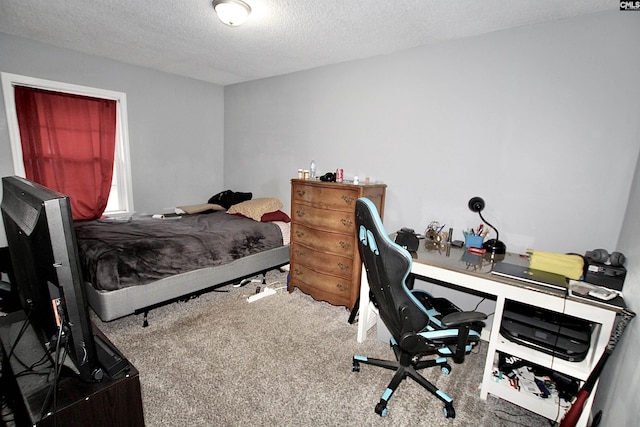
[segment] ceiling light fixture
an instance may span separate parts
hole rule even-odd
[[[214,0],[212,4],[220,20],[225,24],[232,26],[239,26],[244,22],[251,12],[251,8],[248,4],[241,0]]]

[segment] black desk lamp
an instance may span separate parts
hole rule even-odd
[[[506,254],[506,246],[503,242],[499,240],[499,234],[497,229],[483,218],[481,211],[485,208],[485,201],[480,197],[477,196],[470,199],[468,203],[468,206],[471,211],[478,213],[482,221],[492,228],[496,233],[496,238],[488,240],[483,244],[483,248],[489,252],[495,254]]]

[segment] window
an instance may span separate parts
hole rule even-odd
[[[14,174],[25,178],[25,172],[22,153],[22,147],[15,105],[14,86],[26,86],[45,90],[86,96],[111,100],[115,100],[117,104],[116,119],[116,141],[112,184],[105,214],[110,216],[129,215],[133,214],[133,200],[130,168],[126,101],[126,97],[124,93],[109,91],[28,77],[6,73],[1,73],[3,91],[14,166]]]

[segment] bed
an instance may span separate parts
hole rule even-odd
[[[226,211],[156,218],[150,217],[127,220],[101,220],[76,222],[75,227],[88,304],[104,322],[132,314],[145,313],[158,306],[205,292],[284,265],[289,262],[289,224],[285,221],[276,220],[264,222],[240,215],[230,214]]]

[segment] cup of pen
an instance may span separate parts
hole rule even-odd
[[[482,235],[478,235],[470,232],[464,232],[465,242],[465,247],[468,248],[482,248],[483,244],[484,238]]]

